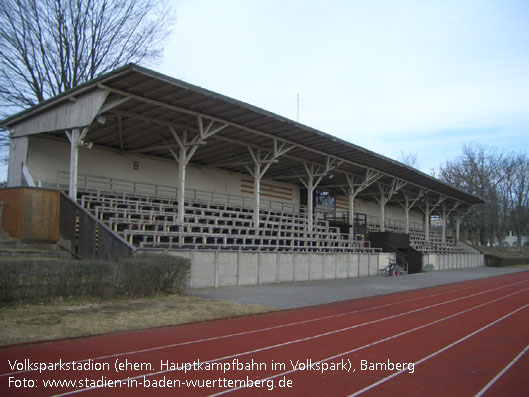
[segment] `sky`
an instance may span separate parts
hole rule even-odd
[[[417,156],[417,168],[429,174],[447,161],[456,159],[462,152],[463,145],[474,142],[498,148],[503,151],[529,151],[529,0],[457,0],[391,0],[170,0],[177,16],[173,34],[167,40],[163,57],[147,66],[157,71],[264,109],[297,121],[297,99],[299,93],[299,122],[396,160],[401,160],[404,153]]]
[[[262,108],[293,120],[297,120],[297,98],[299,93],[299,122],[394,159],[401,160],[404,154],[416,155],[419,169],[428,173],[460,155],[464,144],[475,142],[508,151],[529,151],[529,0],[467,1],[398,1],[368,0],[364,1],[264,0],[173,0],[177,18],[174,32],[167,42],[163,58],[149,67],[162,73]]]

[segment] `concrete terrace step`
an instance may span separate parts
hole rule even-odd
[[[20,258],[57,259],[55,260],[71,259],[71,254],[61,249],[57,244],[49,243],[27,242],[22,241],[16,238],[11,237],[6,231],[0,229],[0,258],[13,260]]]
[[[33,258],[37,257],[42,258],[67,259],[71,259],[71,255],[68,252],[59,250],[43,249],[37,249],[24,247],[18,248],[12,248],[0,247],[0,257],[7,258],[13,258],[22,257],[29,258],[29,257]]]
[[[8,232],[2,229],[0,229],[0,238],[11,238]]]
[[[24,247],[24,243],[18,240],[11,238],[0,237],[0,247],[3,248],[19,248]]]
[[[45,257],[33,256],[35,257],[27,256],[18,256],[16,257],[0,257],[0,266],[7,266],[12,265],[17,266],[20,264],[48,265],[58,265],[65,262],[72,261],[76,261],[76,259],[64,258],[57,258]]]

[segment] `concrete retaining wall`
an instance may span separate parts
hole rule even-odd
[[[470,254],[431,254],[423,254],[423,270],[426,265],[432,265],[434,270],[448,270],[481,267],[485,265],[484,255],[472,253]]]
[[[189,258],[191,262],[189,288],[198,288],[252,285],[270,283],[351,278],[376,276],[381,272],[395,254],[391,253],[379,253],[375,254],[359,253],[323,253],[289,252],[230,251],[212,250],[166,250],[165,254]],[[423,267],[428,264],[433,265],[433,270],[445,270],[471,268],[485,266],[484,256],[480,254],[424,254],[423,259]]]
[[[173,250],[166,252],[170,255],[182,256],[191,260],[191,267],[190,288],[197,288],[230,286],[285,282],[349,278],[375,276],[387,265],[388,257],[394,255],[385,253],[378,254],[352,253],[311,253],[228,251],[211,250]]]

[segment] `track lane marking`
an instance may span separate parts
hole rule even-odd
[[[476,394],[476,397],[480,397],[498,380],[519,360],[529,349],[529,343],[510,363],[506,366],[486,385]]]
[[[329,361],[379,344],[416,331],[452,318],[471,311],[502,300],[525,291],[529,290],[529,288],[524,289],[476,306],[431,322],[391,336],[362,346],[345,352],[340,353],[324,359],[315,362],[315,365]],[[298,371],[300,370],[294,369],[261,379],[264,381],[287,375]],[[209,396],[210,397],[219,396],[227,393],[245,388],[242,386],[235,388],[226,390]],[[529,307],[529,304],[525,305]]]
[[[319,321],[330,319],[363,312],[401,304],[401,302],[393,302],[391,303],[362,309],[311,319],[284,324],[247,331],[200,339],[160,346],[137,350],[90,358],[90,357],[82,360],[78,360],[67,362],[70,364],[74,362],[79,363],[87,362],[91,360],[96,361],[119,357],[156,351],[193,344],[206,342],[240,336],[269,331]],[[462,291],[476,287],[470,286],[458,289],[416,298],[416,300],[426,299],[434,297]],[[23,370],[0,374],[0,378],[32,372],[36,370]],[[504,286],[480,292],[479,294],[488,292],[525,282],[529,280],[523,280],[518,282]],[[507,280],[516,279],[510,276]]]
[[[325,333],[303,338],[261,348],[204,361],[202,362],[205,364],[231,359],[238,357],[269,350],[327,336],[352,329],[381,322],[390,319],[401,317],[405,315],[425,310],[463,299],[506,287],[504,286],[462,297],[441,303],[399,314],[376,320],[371,321],[340,329],[331,331]],[[495,299],[451,315],[400,333],[342,353],[316,362],[321,363],[384,342],[446,320],[487,305],[507,298],[514,295],[527,291],[529,287],[523,289]],[[176,370],[163,370],[114,381],[117,383],[123,383],[142,378],[165,374]],[[98,389],[101,387],[91,387],[89,388],[80,389],[56,395],[59,396],[65,396]],[[299,370],[293,370],[262,379],[267,380],[298,371]],[[230,389],[214,395],[215,396],[244,388],[243,386],[238,388]],[[511,285],[516,285],[529,280],[525,280]]]
[[[509,317],[528,307],[529,307],[529,303],[528,303],[505,315],[469,334],[427,356],[415,362],[415,366],[419,365],[424,362],[430,359],[460,343],[485,330]],[[389,380],[392,379],[401,374],[409,370],[405,369],[394,373],[393,374],[374,383],[348,396],[349,397],[354,397],[372,389]]]

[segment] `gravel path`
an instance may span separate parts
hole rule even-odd
[[[219,301],[226,301],[245,304],[263,305],[283,309],[315,305],[345,300],[422,288],[504,274],[526,271],[526,269],[481,267],[479,268],[421,273],[396,277],[385,277],[381,276],[347,279],[303,282],[215,288],[191,289],[184,292],[188,295],[197,296]]]

